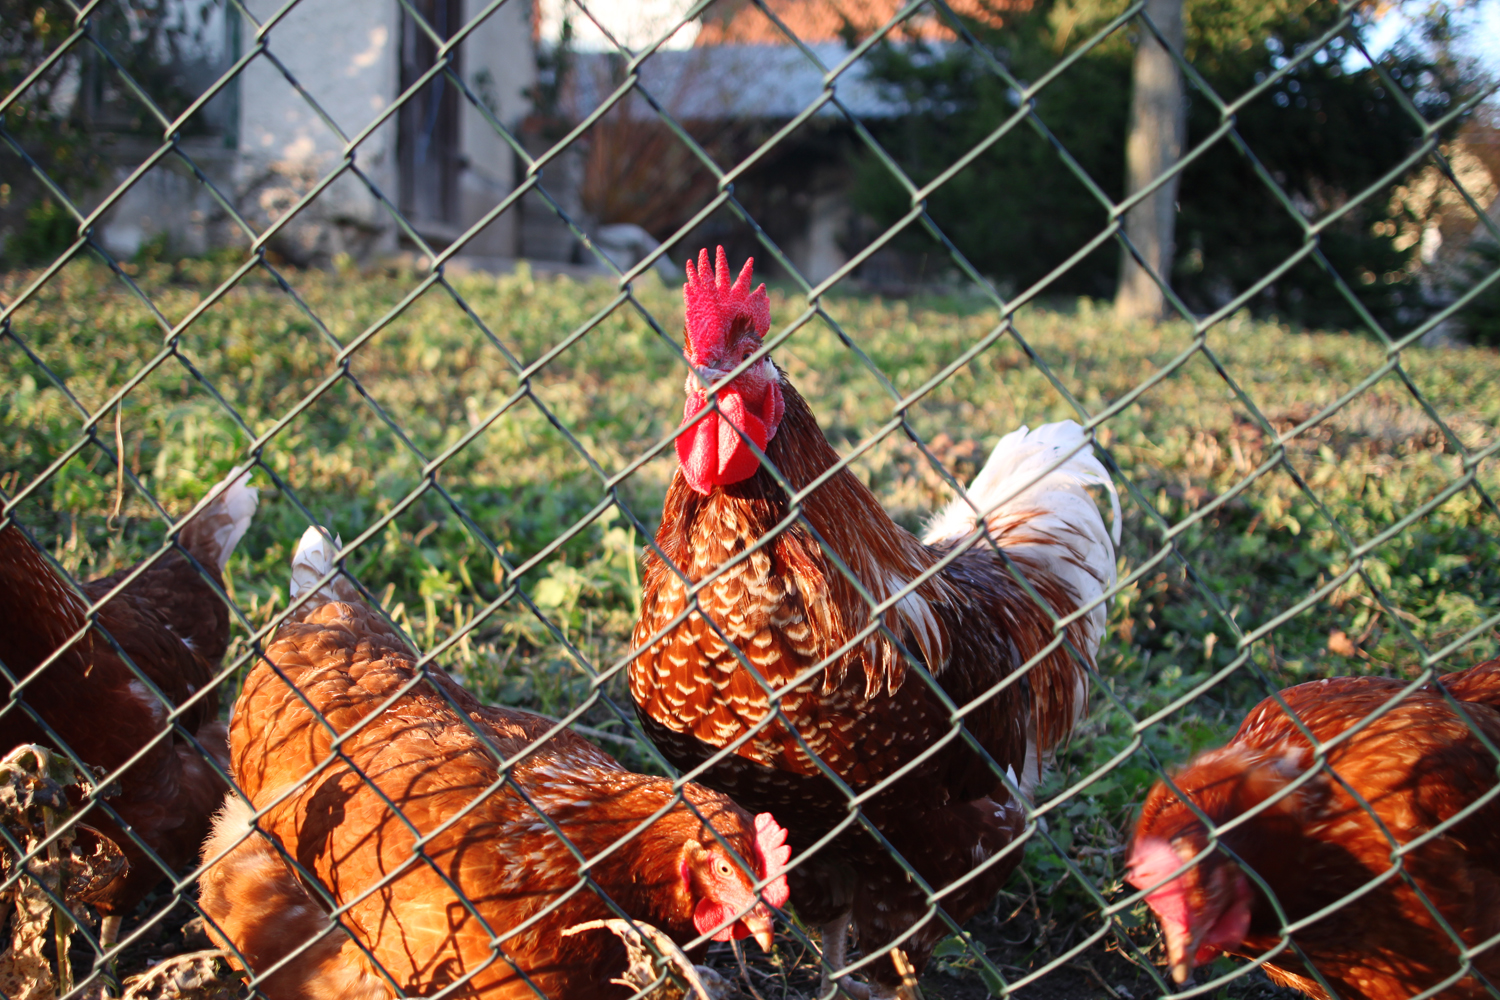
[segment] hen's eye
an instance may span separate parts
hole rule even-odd
[[[716,866],[718,874],[725,876],[732,874],[732,870],[727,861],[721,860],[718,861]]]

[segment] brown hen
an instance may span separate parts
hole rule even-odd
[[[1440,679],[1461,705],[1462,716],[1433,684],[1408,694],[1383,715],[1326,750],[1327,769],[1318,768],[1308,739],[1272,698],[1252,710],[1229,745],[1201,756],[1171,780],[1217,827],[1261,806],[1264,810],[1222,833],[1218,840],[1269,886],[1292,924],[1345,899],[1334,912],[1296,930],[1291,940],[1344,1000],[1404,1000],[1461,972],[1455,942],[1392,863],[1394,845],[1414,845],[1402,857],[1405,872],[1469,948],[1500,935],[1500,799],[1488,798],[1473,814],[1434,835],[1437,827],[1494,791],[1498,761],[1481,737],[1500,747],[1500,659]],[[1281,922],[1268,897],[1234,860],[1217,848],[1180,875],[1172,875],[1211,845],[1204,825],[1164,783],[1158,783],[1145,803],[1132,845],[1130,881],[1145,890],[1162,927],[1173,978],[1184,983],[1195,966],[1221,953],[1256,958],[1282,943]],[[1319,743],[1327,744],[1399,696],[1406,685],[1390,678],[1348,677],[1306,683],[1281,691],[1281,697]],[[1262,966],[1274,981],[1326,1000],[1329,994],[1290,947]],[[1486,987],[1471,974],[1435,994],[1444,1000],[1489,996]],[[1475,958],[1474,968],[1500,986],[1500,948],[1492,947]],[[1345,898],[1379,880],[1375,888],[1354,898]]]
[[[432,663],[418,669],[414,653],[341,577],[309,598],[307,588],[329,569],[332,553],[325,537],[310,528],[294,559],[293,600],[303,599],[305,616],[283,626],[248,679],[233,714],[231,741],[235,777],[249,804],[232,796],[205,850],[201,903],[219,941],[237,949],[270,1000],[321,997],[387,997],[453,990],[453,996],[534,999],[533,987],[552,1000],[630,996],[633,991],[611,982],[625,971],[625,948],[604,928],[563,936],[571,926],[616,915],[605,896],[632,918],[653,925],[679,942],[752,936],[770,948],[773,906],[786,901],[784,832],[767,815],[753,818],[723,795],[687,783],[678,802],[670,780],[631,773],[567,728],[530,713],[482,705]],[[557,831],[587,860],[591,885],[580,888],[580,862]],[[328,908],[346,907],[335,924]],[[521,758],[507,773],[500,761]]]
[[[84,584],[80,597],[13,522],[0,529],[0,659],[9,675],[10,702],[0,713],[0,748],[35,742],[70,751],[88,765],[105,769],[118,791],[106,800],[135,836],[128,835],[96,805],[81,817],[120,845],[130,868],[91,899],[104,917],[100,938],[106,946],[116,940],[121,920],[164,876],[194,859],[227,787],[202,754],[205,749],[227,769],[227,738],[216,691],[209,690],[230,638],[229,611],[217,591],[226,562],[251,522],[258,492],[246,485],[250,473],[235,468],[215,489],[218,495],[179,531],[177,548],[158,559],[98,609],[95,619],[151,684],[136,675],[99,628],[88,628],[88,606],[104,597],[137,567]],[[116,775],[116,770],[141,751],[145,754]]]
[[[915,657],[962,712],[965,727],[1023,795],[1030,795],[1045,759],[1087,707],[1086,669],[1055,636],[1054,619],[1006,568],[998,552],[1006,553],[1065,626],[1065,640],[1092,666],[1104,623],[1103,597],[1116,578],[1112,539],[1086,486],[1106,486],[1118,516],[1118,498],[1081,429],[1072,421],[1017,431],[1002,439],[967,493],[938,516],[920,540],[893,522],[862,482],[845,467],[785,374],[766,357],[716,388],[717,408],[709,410],[706,392],[759,349],[770,322],[765,286],[750,291],[751,261],[733,284],[722,247],[713,268],[704,250],[686,285],[686,354],[694,366],[677,450],[682,465],[670,486],[655,551],[649,552],[630,680],[632,697],[649,736],[685,771],[732,747],[698,779],[785,823],[796,852],[807,850],[850,816],[850,794],[823,773],[815,756],[858,796],[889,780],[860,809],[934,890],[948,916],[961,924],[993,899],[1021,856],[1012,846],[1023,829],[1023,810],[994,769],[956,735],[950,709],[905,657]],[[790,872],[798,914],[823,928],[825,974],[846,968],[846,932],[851,922],[868,956],[910,931],[897,958],[885,953],[867,967],[877,995],[887,996],[924,967],[935,943],[951,932],[887,850],[862,829],[853,826]],[[905,651],[871,624],[871,607],[822,547],[826,545],[881,607],[881,620]],[[798,495],[797,504],[746,444],[752,441]],[[771,716],[770,690],[778,693],[780,717]],[[864,985],[845,979],[844,990],[862,995]]]

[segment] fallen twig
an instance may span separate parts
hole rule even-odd
[[[1084,972],[1090,976],[1105,990],[1108,995],[1116,1000],[1121,1000],[1120,994],[1109,985],[1093,966],[1091,962],[1083,959],[1078,959],[1067,963],[1069,966]]]
[[[741,972],[742,978],[747,989],[755,1000],[764,1000],[751,981],[750,970],[744,957],[743,950],[739,941],[735,940],[731,944]]]
[[[711,991],[704,981],[703,970],[693,964],[676,944],[665,933],[648,924],[612,918],[590,921],[574,925],[560,932],[565,937],[595,929],[606,929],[618,936],[626,947],[628,963],[627,975],[610,981],[636,991],[646,989],[659,978],[655,971],[655,954],[647,945],[648,940],[681,977],[698,1000],[723,1000],[725,989]],[[714,973],[720,987],[728,987],[726,983]]]

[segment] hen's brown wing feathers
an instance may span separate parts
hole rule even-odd
[[[223,601],[192,564],[180,552],[174,551],[160,558],[129,582],[124,592],[155,610],[168,630],[187,643],[209,664],[218,664],[227,649],[230,631],[229,611]],[[129,567],[84,584],[82,589],[90,601],[98,602],[128,576],[136,571],[136,567]],[[216,567],[206,568],[216,583],[223,586]],[[195,678],[197,685],[206,684],[210,677]]]
[[[169,711],[184,703],[212,677],[211,667],[173,632],[155,606],[129,588],[100,608],[97,628],[91,628],[40,672],[26,680],[19,698],[83,761],[112,773],[147,747],[146,753],[118,777],[119,794],[108,803],[165,863],[176,869],[194,857],[225,786],[194,747],[179,737],[157,738],[170,727]],[[0,530],[0,628],[0,659],[23,679],[85,625],[85,601],[63,583],[15,524]],[[110,883],[95,901],[106,915],[126,912],[165,875],[146,853],[98,809],[90,809],[83,820],[98,827],[121,847],[131,867],[125,875]],[[0,738],[9,746],[25,742],[57,742],[18,704],[0,718]],[[223,732],[213,720],[218,705],[211,692],[198,701],[202,708],[182,715],[184,724],[193,724],[212,753]],[[105,631],[166,699],[166,703],[131,671]]]
[[[365,605],[338,602],[313,610],[302,622],[285,625],[249,677],[235,713],[232,743],[236,777],[252,804],[268,810],[259,823],[318,884],[344,906],[348,928],[407,993],[429,993],[471,975],[463,995],[503,998],[535,996],[508,961],[496,958],[491,942],[501,934],[505,951],[549,997],[568,998],[627,995],[605,983],[624,965],[621,945],[607,931],[561,938],[565,927],[614,914],[592,889],[568,895],[579,883],[579,861],[552,829],[554,823],[583,854],[595,883],[626,911],[684,941],[696,935],[679,868],[686,838],[713,838],[686,808],[672,805],[672,783],[624,771],[611,757],[566,729],[533,714],[482,705],[438,669],[416,670],[414,654]],[[266,845],[234,846],[223,873],[206,880],[203,903],[229,940],[255,942],[269,964],[307,939],[304,926],[274,933],[282,918],[273,901],[296,896],[290,875],[262,862]],[[276,998],[315,996],[335,982],[374,982],[375,967],[355,949],[320,950],[304,976],[283,976],[270,989]],[[722,796],[689,784],[681,792],[747,859],[755,854],[748,816]],[[206,848],[209,861],[243,835],[229,830]],[[520,933],[509,933],[551,905],[556,908]],[[626,848],[604,851],[635,833]],[[500,761],[515,760],[507,778]],[[264,906],[244,901],[264,895]]]
[[[1339,780],[1320,772],[1267,810],[1223,835],[1224,842],[1271,886],[1290,920],[1298,921],[1385,876],[1385,882],[1296,934],[1298,945],[1344,997],[1399,1000],[1436,985],[1459,968],[1452,940],[1402,876],[1389,877],[1395,846],[1429,838],[1402,853],[1402,868],[1470,947],[1500,933],[1500,801],[1491,800],[1434,838],[1429,833],[1481,800],[1496,784],[1496,760],[1470,727],[1500,744],[1500,711],[1480,701],[1465,702],[1461,718],[1440,691],[1429,685],[1392,702],[1408,685],[1390,678],[1352,677],[1313,682],[1281,691],[1281,698],[1301,722],[1299,727],[1272,698],[1251,711],[1228,747],[1205,755],[1172,779],[1214,822],[1224,822],[1260,805],[1315,765],[1304,727],[1322,745],[1362,725],[1327,750],[1327,764]],[[1144,805],[1135,842],[1153,838],[1207,845],[1202,825],[1161,783]],[[1256,956],[1280,944],[1280,920],[1258,893],[1248,934],[1236,954]],[[1292,954],[1284,954],[1265,966],[1272,977],[1318,997],[1324,993]],[[1498,662],[1442,679],[1450,691],[1474,694],[1489,680]],[[1477,998],[1488,992],[1471,977],[1438,993],[1445,1000]],[[1478,956],[1475,965],[1493,980],[1500,975],[1500,948]],[[1187,899],[1201,901],[1202,876],[1190,875]]]
[[[0,529],[0,658],[22,682],[21,705],[12,705],[0,718],[0,737],[8,747],[21,742],[52,742],[48,727],[86,763],[112,771],[145,750],[118,779],[119,794],[108,803],[166,865],[176,869],[194,858],[225,785],[202,751],[227,767],[227,740],[212,682],[229,640],[229,614],[215,588],[226,560],[250,523],[258,499],[245,471],[237,468],[215,488],[214,497],[180,530],[180,543],[203,567],[200,573],[175,549],[145,568],[132,567],[84,585],[82,596],[66,583],[14,523]],[[158,864],[97,808],[86,818],[118,843],[131,866],[127,874],[106,886],[97,901],[103,913],[117,915],[129,910],[164,875]],[[96,623],[36,676],[27,677],[86,626],[88,608],[133,574],[121,591],[98,608]],[[190,733],[202,750],[180,734]]]

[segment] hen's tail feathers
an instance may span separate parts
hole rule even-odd
[[[1030,430],[1024,425],[1001,439],[963,497],[956,498],[930,521],[922,541],[930,545],[961,539],[975,530],[978,519],[974,508],[983,513],[991,538],[1028,569],[1033,566],[1073,591],[1082,607],[1100,598],[1116,581],[1115,545],[1120,541],[1120,502],[1116,488],[1079,424],[1069,419]],[[1084,619],[1088,656],[1096,654],[1108,615],[1102,601]],[[1107,530],[1088,486],[1104,486],[1110,498],[1112,530]]]
[[[222,574],[233,551],[248,529],[258,504],[258,489],[248,485],[252,470],[245,466],[236,466],[215,489],[219,494],[185,526],[179,535],[181,544],[197,560],[206,567],[213,566]]]
[[[337,601],[353,604],[363,604],[363,597],[355,586],[340,572],[320,587],[313,589],[317,582],[334,567],[333,556],[342,546],[341,538],[336,535],[330,539],[325,530],[311,525],[302,535],[292,559],[290,590],[292,602],[296,609],[291,620],[301,620],[309,613],[326,604]]]
[[[211,864],[200,879],[200,900],[209,936],[228,953],[230,964],[241,968],[241,958],[248,962],[252,972],[263,973],[281,962],[280,968],[260,983],[267,995],[376,1000],[391,996],[382,981],[344,953],[355,949],[344,931],[315,902],[269,840],[252,829],[254,814],[248,802],[231,793],[214,819],[213,829],[203,848],[203,861]]]

